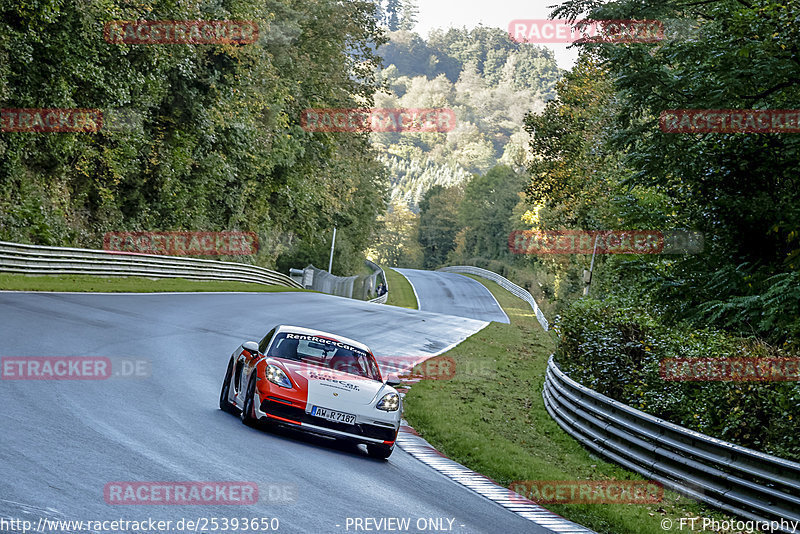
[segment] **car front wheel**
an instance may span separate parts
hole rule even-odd
[[[220,409],[226,412],[234,415],[238,415],[238,410],[230,403],[229,399],[230,385],[233,368],[233,359],[229,363],[221,390],[220,394],[219,405]]]
[[[245,396],[244,403],[240,416],[243,423],[249,426],[255,426],[258,420],[255,414],[254,398],[256,381],[255,370],[253,373],[249,381]]]

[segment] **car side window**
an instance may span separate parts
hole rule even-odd
[[[262,354],[266,354],[267,349],[269,344],[273,337],[276,329],[272,329],[261,341],[259,344],[259,352]]]

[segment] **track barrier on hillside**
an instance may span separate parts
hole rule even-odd
[[[295,288],[302,287],[286,275],[257,266],[240,263],[171,256],[154,255],[87,249],[20,244],[0,241],[0,272],[33,275],[88,275],[109,277],[126,276],[153,278],[179,278],[210,281],[231,281],[283,286]]]
[[[336,276],[310,265],[301,271],[296,270],[302,287],[328,294],[378,303],[386,303],[388,296],[388,286],[383,268],[368,260],[364,262],[373,272],[369,275],[362,275],[346,277]],[[382,295],[378,295],[378,287],[381,282],[386,290]]]
[[[800,522],[800,464],[746,448],[693,431],[637,410],[583,386],[566,376],[551,357],[548,363],[543,394],[546,409],[561,428],[593,452],[678,492],[750,521],[772,525],[772,532],[793,532],[792,526]]]
[[[545,331],[549,331],[549,323],[533,297],[528,291],[496,273],[481,268],[470,266],[451,266],[438,269],[438,271],[466,274],[470,274],[491,280],[497,283],[502,287],[514,295],[530,304],[540,324]]]
[[[543,397],[547,411],[561,428],[591,451],[680,493],[729,513],[778,532],[794,533],[800,519],[800,463],[752,450],[687,429],[630,407],[583,386],[566,376],[551,357],[548,363],[544,386]],[[438,269],[442,271],[476,275],[494,281],[515,295],[530,303],[544,329],[549,330],[549,324],[530,293],[496,273],[471,266],[457,266]]]

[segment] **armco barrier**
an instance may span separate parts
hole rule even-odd
[[[310,264],[304,270],[303,282],[305,288],[324,293],[349,298],[354,298],[354,293],[355,283],[359,276],[342,277],[333,275]]]
[[[235,281],[300,288],[301,286],[285,275],[265,268],[239,263],[169,256],[164,256],[85,249],[20,244],[0,241],[0,272],[34,275],[64,275],[77,274],[103,276],[132,276],[154,278],[181,278],[197,280]]]
[[[438,271],[450,272],[476,275],[494,281],[514,295],[524,300],[530,304],[536,315],[537,319],[545,331],[549,331],[549,323],[533,297],[529,292],[498,274],[481,268],[470,266],[452,266],[438,269]]]
[[[377,303],[386,303],[388,296],[388,287],[384,271],[376,264],[368,260],[364,263],[374,272],[370,275],[362,275],[346,277],[336,276],[310,265],[303,270],[293,269],[298,277],[302,277],[302,284],[305,288],[328,294],[357,299]],[[372,299],[368,298],[376,293],[379,276],[387,288],[387,293]]]
[[[788,522],[800,521],[800,464],[722,441],[668,422],[630,407],[583,386],[566,376],[551,357],[548,364],[543,394],[546,409],[554,420],[570,435],[597,454],[690,497],[751,521],[784,521],[784,526],[773,532],[793,532]]]
[[[386,278],[384,270],[378,265],[371,261],[366,260],[366,264],[374,271],[372,284],[373,288],[377,289],[377,280],[379,277],[384,285],[385,290],[384,294],[370,300],[370,302],[384,304],[388,301],[388,281]]]
[[[566,432],[592,451],[669,488],[725,511],[752,521],[765,522],[775,521],[780,527],[774,532],[792,533],[792,522],[800,520],[800,464],[739,446],[681,427],[630,407],[583,386],[566,376],[551,357],[547,367],[543,396],[547,412]],[[471,266],[456,266],[438,269],[442,271],[472,274],[494,281],[513,294],[529,302],[544,329],[548,330],[549,324],[530,293],[496,273]]]

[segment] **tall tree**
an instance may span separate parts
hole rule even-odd
[[[374,245],[369,249],[369,255],[372,260],[382,265],[393,267],[404,267],[413,268],[421,266],[422,254],[417,235],[418,231],[418,217],[410,211],[405,203],[395,201],[385,215],[379,218],[379,225]]]
[[[257,231],[264,243],[283,243],[287,246],[263,246],[256,261],[271,266],[292,255],[291,242],[317,246],[317,235],[335,224],[351,224],[353,232],[343,231],[355,251],[366,247],[370,234],[364,230],[384,207],[385,177],[365,134],[309,133],[299,125],[304,108],[369,106],[378,85],[376,47],[384,41],[374,17],[374,3],[365,1],[306,0],[265,2],[253,0],[220,3],[150,0],[133,3],[87,0],[80,2],[41,2],[33,6],[0,0],[0,108],[72,108],[121,109],[141,119],[134,129],[105,129],[97,133],[3,133],[0,139],[0,238],[35,243],[99,246],[106,230],[239,229]],[[139,20],[251,20],[259,25],[259,41],[246,45],[146,45],[110,44],[102,38],[106,21]],[[320,27],[320,17],[331,23]]]
[[[459,218],[459,206],[464,196],[463,187],[453,187],[447,188],[437,185],[428,190],[419,204],[419,242],[424,253],[423,267],[427,269],[434,269],[444,264],[456,245],[455,240],[456,236],[461,229]]]
[[[652,188],[674,199],[676,217],[706,235],[706,253],[684,258],[667,273],[660,273],[663,302],[674,307],[672,317],[692,317],[702,324],[713,321],[749,334],[755,331],[780,339],[788,328],[800,331],[796,290],[792,290],[800,269],[800,188],[797,183],[800,166],[800,138],[795,134],[714,133],[678,134],[661,132],[658,121],[661,111],[679,109],[792,109],[800,99],[800,30],[795,22],[797,12],[795,4],[775,0],[698,2],[620,0],[606,3],[568,0],[553,14],[555,18],[621,19],[640,18],[687,21],[697,29],[692,33],[679,33],[657,44],[592,45],[607,70],[620,106],[611,145],[626,155],[624,164],[633,170],[628,185]]]
[[[411,31],[418,22],[419,10],[417,0],[402,0],[402,12],[400,20],[399,29],[404,30]]]
[[[465,229],[463,249],[458,252],[463,257],[481,257],[489,259],[505,258],[509,257],[508,246],[509,235],[512,229],[511,215],[519,199],[518,194],[523,190],[525,183],[524,177],[506,166],[499,165],[494,167],[484,175],[474,175],[465,188],[463,200],[459,207],[459,219],[461,226]]]
[[[400,30],[400,19],[402,8],[402,0],[387,0],[385,9],[386,23],[387,26],[390,31],[396,31]]]

